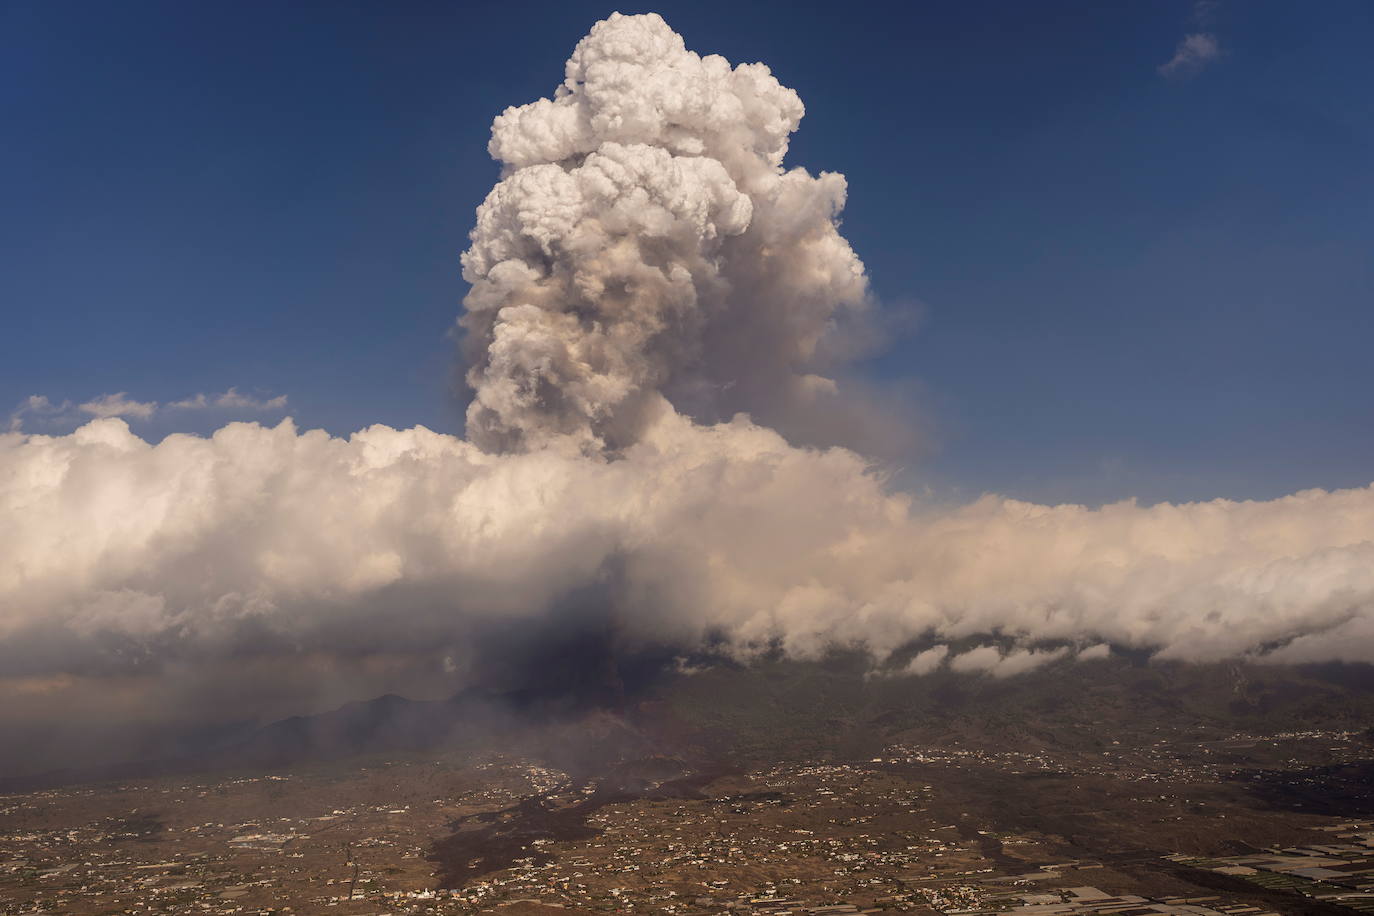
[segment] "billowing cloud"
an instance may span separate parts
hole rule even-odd
[[[1240,654],[1374,659],[1374,490],[1311,491],[1272,501],[1176,505],[1042,506],[991,496],[954,511],[928,507],[893,491],[854,452],[795,448],[774,432],[744,420],[701,427],[666,407],[615,460],[548,449],[503,456],[428,430],[373,427],[344,440],[280,425],[231,424],[209,438],[173,435],[153,446],[116,419],[99,420],[61,438],[7,434],[0,441],[0,557],[4,665],[50,674],[86,654],[93,666],[116,647],[125,659],[235,643],[249,629],[259,638],[343,649],[358,642],[400,649],[492,619],[536,619],[557,609],[561,596],[614,579],[614,604],[627,638],[688,644],[722,633],[741,653],[776,643],[798,655],[816,654],[832,643],[862,642],[881,655],[931,632],[949,639],[996,632],[1020,641],[1107,642],[1158,649],[1170,658],[1213,659]],[[36,646],[63,646],[47,659]]]
[[[761,64],[732,65],[720,56],[698,56],[657,16],[613,15],[578,43],[554,97],[506,110],[493,124],[490,151],[504,166],[503,177],[481,206],[462,265],[471,287],[462,321],[471,361],[468,433],[477,444],[498,449],[536,448],[555,440],[585,451],[634,443],[664,397],[699,420],[725,419],[744,408],[765,422],[785,422],[844,406],[835,381],[826,374],[847,350],[846,332],[870,306],[864,268],[835,226],[847,192],[844,176],[782,167],[789,139],[805,111],[800,100]]]

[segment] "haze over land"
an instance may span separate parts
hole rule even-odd
[[[282,423],[232,423],[210,436],[144,441],[118,415],[96,418],[68,435],[0,434],[0,680],[8,726],[48,725],[63,710],[110,722],[242,716],[398,691],[451,692],[578,630],[606,631],[619,648],[814,658],[834,644],[865,647],[880,668],[896,649],[921,648],[906,673],[952,670],[1006,676],[1118,646],[1177,660],[1374,661],[1374,488],[1306,491],[1274,501],[1047,507],[990,495],[956,508],[894,490],[881,467],[845,444],[912,436],[844,370],[881,331],[864,266],[838,229],[848,187],[842,175],[789,168],[785,157],[804,105],[763,66],[695,54],[657,15],[607,18],[578,45],[553,96],[505,111],[493,124],[490,151],[502,168],[461,260],[469,291],[460,323],[471,391],[466,437],[377,425],[344,439]]]

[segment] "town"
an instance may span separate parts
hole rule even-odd
[[[753,769],[711,770],[672,756],[638,761],[608,789],[608,777],[584,783],[537,761],[507,755],[417,757],[322,765],[274,774],[58,788],[0,798],[0,902],[13,914],[311,913],[357,914],[535,912],[560,908],[642,913],[831,914],[888,911],[957,914],[1268,914],[1318,905],[1374,911],[1374,820],[1258,805],[1244,773],[1271,772],[1226,764],[1240,749],[1286,763],[1298,783],[1311,765],[1337,765],[1361,759],[1363,737],[1349,730],[1224,735],[1202,742],[1159,735],[1090,755],[893,744],[872,759],[787,762]]]

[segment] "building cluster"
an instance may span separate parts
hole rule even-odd
[[[1280,763],[1295,764],[1319,753],[1326,764],[1354,763],[1364,759],[1369,751],[1362,732],[1347,730],[1310,730],[1267,733],[1233,733],[1202,736],[1184,730],[1155,728],[1156,735],[1147,741],[1115,740],[1086,752],[1068,753],[1061,750],[1030,751],[999,747],[963,746],[957,741],[934,747],[915,747],[900,743],[889,745],[873,763],[985,767],[1008,773],[1056,773],[1073,776],[1106,776],[1123,781],[1145,783],[1207,783],[1232,778],[1245,768],[1235,762],[1235,755],[1259,749],[1287,749],[1291,751]]]

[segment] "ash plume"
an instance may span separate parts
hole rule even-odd
[[[802,119],[804,105],[761,64],[732,65],[719,55],[698,56],[658,15],[611,15],[577,44],[554,97],[508,109],[494,121],[489,151],[503,165],[503,176],[480,207],[462,270],[471,287],[462,321],[472,356],[467,378],[475,395],[468,412],[468,436],[483,447],[508,450],[562,442],[585,451],[635,443],[666,400],[698,418],[726,418],[743,408],[764,418],[834,396],[836,385],[824,373],[841,318],[869,307],[865,269],[835,226],[847,192],[843,175],[783,168],[790,135]]]
[[[480,208],[462,270],[471,287],[463,317],[473,394],[466,437],[376,425],[344,438],[281,424],[231,423],[208,437],[173,435],[151,444],[114,416],[93,420],[67,436],[0,433],[0,690],[8,722],[36,722],[86,703],[95,718],[175,716],[213,706],[233,715],[411,690],[438,696],[500,661],[484,654],[491,631],[561,634],[584,617],[625,645],[815,656],[836,644],[864,646],[879,660],[917,639],[941,647],[916,657],[911,675],[943,667],[1008,677],[1061,659],[1102,657],[1107,643],[1177,659],[1374,660],[1374,488],[1305,492],[1270,501],[1044,506],[991,495],[952,510],[894,491],[862,455],[848,449],[803,447],[788,439],[789,424],[843,403],[833,376],[837,328],[871,308],[864,268],[836,227],[847,189],[842,175],[788,169],[783,161],[803,104],[763,66],[695,55],[659,16],[614,16],[596,25],[577,47],[554,97],[505,111],[493,125],[491,148],[502,176]],[[947,643],[995,633],[1001,648],[950,655]]]

